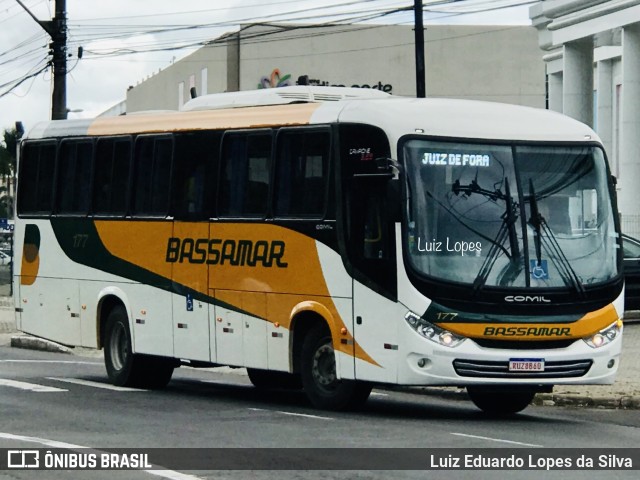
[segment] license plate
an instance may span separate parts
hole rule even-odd
[[[540,372],[544,371],[544,367],[545,363],[544,359],[536,358],[538,359],[530,359],[523,358],[519,359],[509,359],[509,371],[516,372]]]

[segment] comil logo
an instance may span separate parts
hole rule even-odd
[[[505,301],[513,303],[551,303],[551,301],[544,296],[540,295],[535,296],[525,295],[514,295],[510,296],[506,296]]]
[[[39,451],[35,450],[8,450],[7,465],[9,469],[35,469],[40,467],[39,459]]]

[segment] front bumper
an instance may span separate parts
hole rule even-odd
[[[469,385],[504,384],[553,385],[568,384],[610,384],[614,382],[619,363],[622,346],[622,333],[609,343],[599,348],[592,348],[579,338],[564,348],[510,349],[482,347],[471,339],[467,339],[455,348],[441,346],[423,338],[410,329],[403,329],[401,335],[405,337],[401,343],[405,348],[401,354],[398,375],[398,383],[408,385],[465,386]],[[508,367],[510,359],[544,359],[545,370],[541,372],[509,372]]]

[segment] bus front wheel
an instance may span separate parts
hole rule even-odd
[[[134,354],[132,350],[132,343],[127,314],[123,307],[117,306],[111,310],[107,318],[105,331],[104,356],[107,373],[110,380],[114,385],[138,388],[162,388],[170,381],[174,368],[173,363],[166,359]]]
[[[467,387],[467,393],[474,404],[484,412],[491,415],[509,415],[517,413],[525,409],[532,401],[536,393],[535,391],[527,390],[514,390],[496,389],[476,387]]]
[[[371,387],[368,383],[337,379],[335,355],[330,332],[324,325],[318,325],[310,330],[303,341],[300,372],[303,388],[310,401],[315,407],[327,410],[343,410],[357,408],[366,402],[371,391]]]

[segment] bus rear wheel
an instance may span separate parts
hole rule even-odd
[[[312,405],[318,408],[328,410],[343,410],[356,408],[365,403],[369,396],[372,388],[370,384],[347,380],[341,380],[337,378],[335,355],[330,332],[324,325],[318,325],[310,330],[303,341],[301,356],[301,379],[304,390]]]
[[[132,343],[127,314],[123,307],[117,305],[108,315],[105,329],[104,356],[107,373],[110,380],[114,385],[138,388],[163,388],[170,380],[173,372],[174,366],[170,360],[148,356],[134,354],[132,350]]]
[[[473,403],[484,412],[491,415],[509,415],[517,413],[525,409],[532,401],[536,393],[535,391],[527,390],[515,390],[495,389],[476,387],[467,387],[467,392]]]

